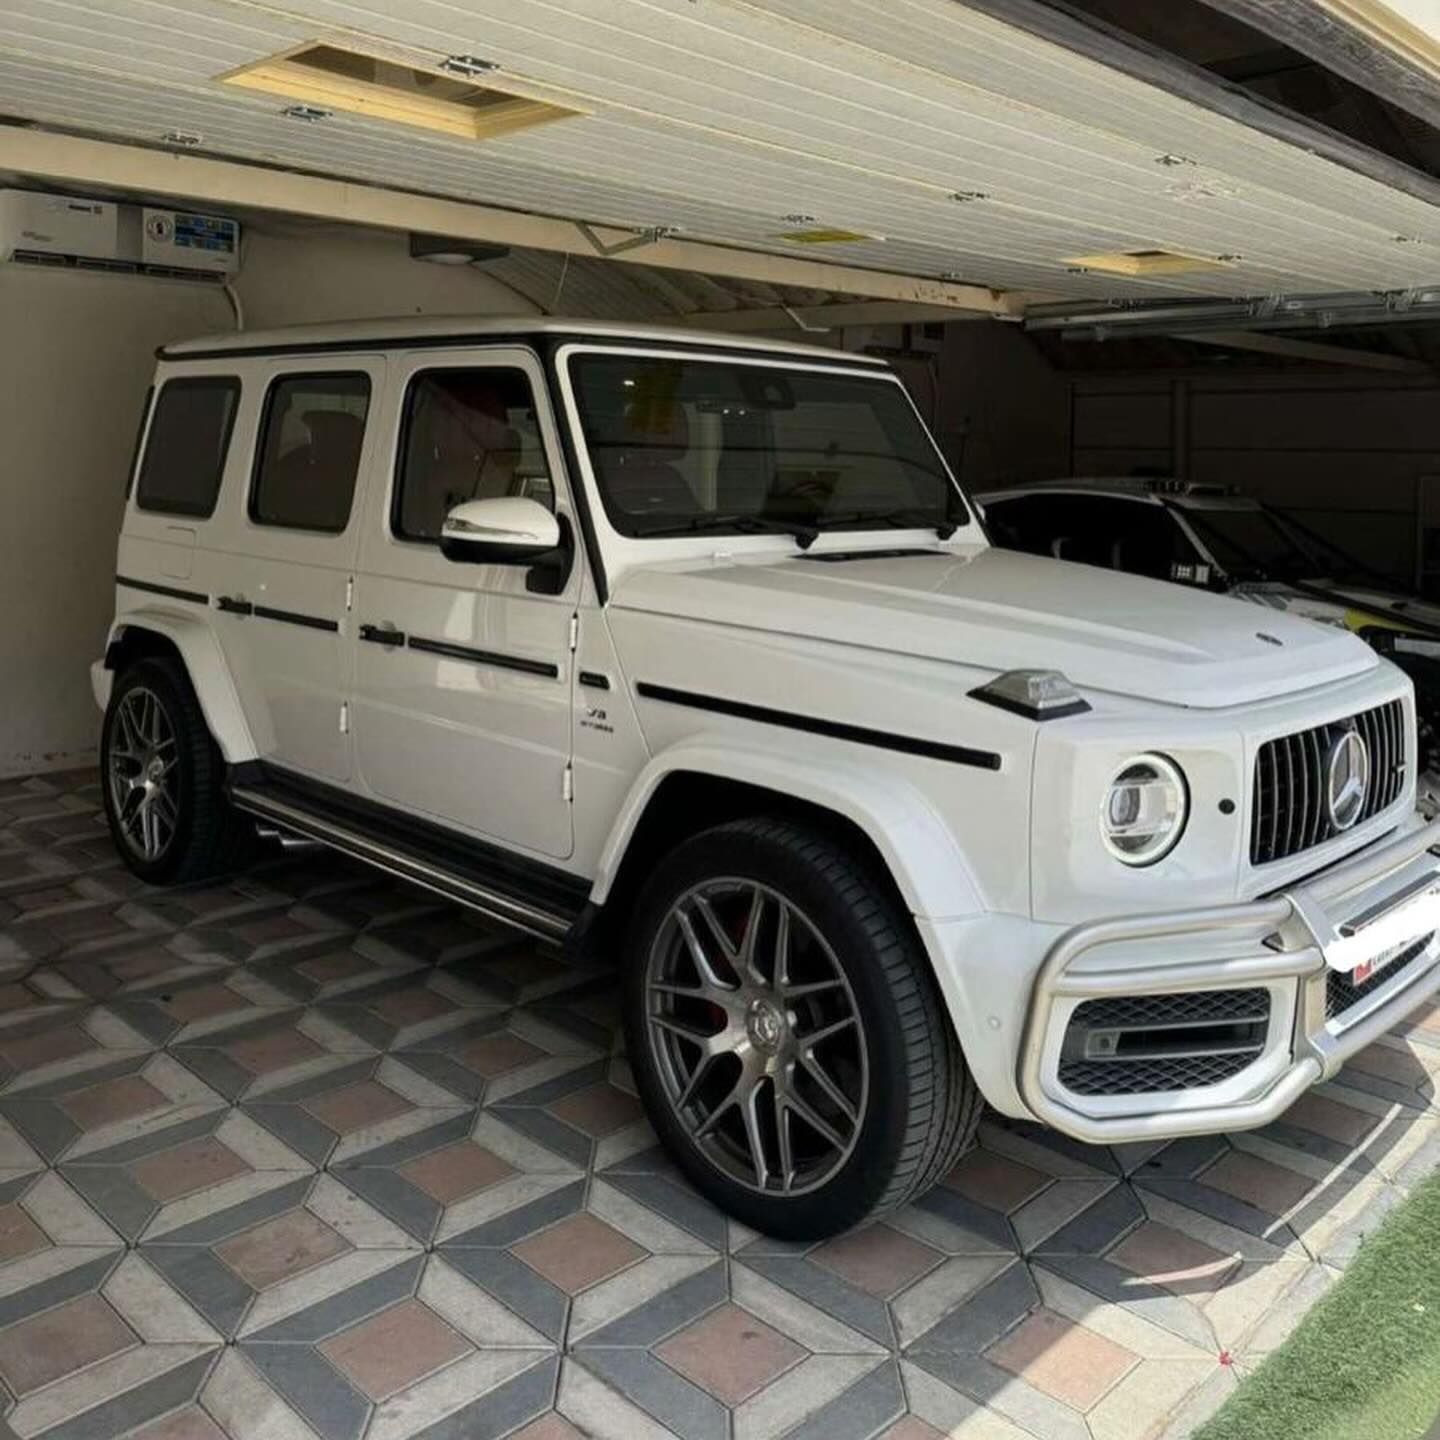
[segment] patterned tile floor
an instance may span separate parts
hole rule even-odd
[[[333,858],[304,855],[204,889],[149,891],[120,867],[99,820],[95,776],[81,773],[0,781],[0,1435],[57,1440],[447,1440],[683,1437],[687,1440],[934,1440],[1122,1440],[1186,1434],[1286,1332],[1406,1190],[1440,1161],[1440,1010],[1423,1014],[1265,1131],[1111,1150],[1081,1147],[1032,1126],[993,1123],[942,1186],[888,1222],[814,1248],[773,1242],[728,1221],[682,1184],[653,1144],[617,1044],[614,976],[572,966],[509,933]]]

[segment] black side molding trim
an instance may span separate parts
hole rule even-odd
[[[209,594],[152,582],[144,581],[116,574],[116,584],[131,589],[208,606],[210,599]]]
[[[405,632],[388,626],[377,625],[372,623],[362,623],[358,629],[358,638],[363,641],[390,647],[399,647],[404,645],[406,640]]]
[[[339,631],[338,621],[260,605],[255,605],[252,612],[256,617],[334,633]]]
[[[580,685],[589,688],[608,691],[611,687],[609,678],[604,673],[588,670],[581,670],[577,677]]]
[[[477,664],[555,679],[560,677],[560,669],[556,664],[479,649],[448,642],[411,636],[408,641],[409,649],[472,662]]]
[[[216,608],[222,612],[244,616],[253,615],[255,607],[252,603],[238,597],[221,595],[216,600]]]
[[[990,770],[1000,770],[1003,759],[998,753],[911,737],[686,691],[640,681],[636,687],[639,695],[660,701],[904,753]]]

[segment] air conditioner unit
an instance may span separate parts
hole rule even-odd
[[[223,282],[239,270],[240,224],[226,217],[10,189],[0,191],[0,261],[111,271],[181,279]]]
[[[239,269],[239,224],[233,219],[191,212],[145,207],[141,212],[140,259],[147,268],[154,269],[202,271],[224,279]]]
[[[33,259],[42,263],[65,263],[71,259],[105,262],[119,259],[119,206],[109,202],[15,190],[0,190],[0,260]]]

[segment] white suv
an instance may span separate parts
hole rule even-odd
[[[844,1228],[929,1186],[966,1146],[984,1101],[1091,1142],[1129,1141],[1264,1124],[1440,987],[1440,831],[1414,813],[1415,715],[1410,681],[1352,635],[1249,605],[1099,569],[990,548],[898,380],[881,362],[795,346],[579,322],[431,320],[233,335],[164,349],[144,422],[119,549],[116,620],[95,673],[110,824],[131,869],[149,881],[191,881],[236,861],[261,823],[323,842],[549,940],[596,945],[621,959],[629,1058],[653,1123],[695,1183],[731,1212],[768,1233],[809,1238]]]

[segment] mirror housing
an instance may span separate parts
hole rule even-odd
[[[440,549],[447,559],[461,563],[532,564],[554,553],[563,541],[558,517],[531,497],[505,496],[462,502],[447,513],[441,530]]]

